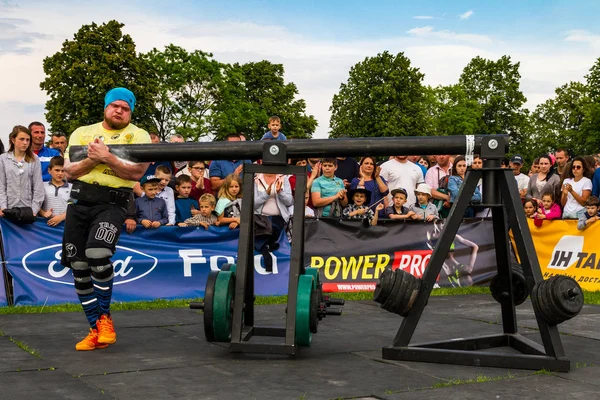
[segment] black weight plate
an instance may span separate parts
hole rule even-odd
[[[210,342],[216,341],[215,340],[213,322],[213,305],[214,293],[216,281],[217,276],[220,271],[211,271],[208,276],[205,289],[204,302],[204,330],[206,339]]]
[[[394,281],[393,277],[394,273],[391,269],[386,268],[381,274],[375,288],[374,295],[374,301],[380,303],[384,303],[392,289]]]
[[[400,315],[403,311],[405,307],[407,299],[407,294],[412,291],[412,283],[413,285],[412,275],[401,270],[403,277],[399,286],[397,279],[393,291],[390,296],[394,298],[394,300],[390,307],[392,312]]]
[[[490,282],[489,288],[492,296],[496,301],[500,303],[501,301],[501,297],[502,289],[500,283],[500,279],[498,278],[498,274],[496,274],[492,279]]]
[[[531,292],[531,297],[532,305],[536,314],[542,315],[540,308],[540,305],[537,296],[539,283],[535,285],[534,286]]]
[[[551,319],[547,314],[548,307],[547,302],[545,299],[545,292],[547,283],[543,280],[534,286],[536,302],[537,306],[536,307],[542,319],[549,323],[555,323]]]
[[[235,264],[226,263],[222,265],[220,270],[223,271],[230,271],[230,270],[233,264],[234,266]]]
[[[422,282],[422,280],[418,278],[415,278],[415,283],[413,286],[413,290],[411,295],[408,300],[407,305],[406,314],[408,314],[408,312],[412,307],[419,293]],[[427,306],[427,301],[426,304]]]
[[[404,278],[407,282],[403,300],[400,309],[397,309],[397,313],[402,316],[406,316],[410,310],[412,303],[416,297],[416,295],[420,286],[418,279],[411,274],[410,274]]]
[[[319,316],[318,318],[319,304],[318,291],[314,287],[310,295],[310,315],[309,313],[310,321],[309,320],[310,325],[309,328],[311,333],[316,334],[318,329]]]
[[[571,318],[579,314],[584,304],[584,297],[582,289],[575,280],[566,276],[559,276],[554,286],[555,296],[556,302],[559,308]],[[566,293],[570,290],[574,290],[578,293],[573,297],[568,297]]]
[[[400,286],[403,279],[404,275],[403,271],[399,270],[395,270],[392,276],[393,277],[391,285],[392,289],[390,293],[381,307],[387,311],[391,312],[395,312],[391,305],[394,303],[394,296],[395,290],[396,285]]]
[[[512,282],[514,301],[515,305],[517,306],[523,303],[527,298],[529,294],[527,283],[525,278],[523,274],[518,271],[513,270],[512,278]]]
[[[554,288],[556,281],[555,276],[546,281],[544,293],[545,299],[547,305],[546,312],[550,322],[554,324],[559,324],[565,321],[569,317],[559,309],[556,303],[555,297]]]

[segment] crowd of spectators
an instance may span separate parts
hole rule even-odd
[[[349,157],[294,159],[289,162],[294,165],[306,166],[308,175],[304,208],[306,217],[330,217],[365,220],[366,224],[375,225],[383,219],[432,221],[446,217],[462,186],[468,168],[483,168],[483,160],[476,155],[469,166],[462,155],[395,156],[383,161],[369,155],[358,159]],[[194,160],[152,163],[135,189],[126,224],[129,233],[137,227],[156,228],[163,226],[227,226],[231,229],[239,228],[242,203],[242,168],[249,160]],[[63,221],[71,187],[65,180],[62,154],[66,151],[67,139],[64,134],[52,134],[47,144],[45,126],[39,122],[32,122],[28,127],[16,126],[10,134],[8,150],[0,156],[0,217],[5,209],[15,207],[30,207],[33,214],[47,219],[49,225],[54,226]],[[600,155],[572,157],[567,149],[559,148],[554,153],[542,155],[532,161],[527,175],[521,171],[526,161],[518,153],[501,161],[504,167],[512,169],[527,218],[533,218],[536,226],[542,225],[543,220],[562,219],[578,219],[581,230],[600,218],[598,213],[600,192]],[[270,234],[257,242],[257,251],[264,253],[272,250],[280,233],[288,227],[293,210],[293,194],[296,188],[295,176],[267,174],[256,174],[254,191],[254,214],[267,217]],[[482,195],[480,182],[463,217],[487,217],[489,213]],[[281,130],[279,117],[270,117],[267,131],[261,140],[288,140]],[[225,137],[226,141],[245,141],[244,134],[230,134]],[[168,142],[186,142],[181,135],[172,135]],[[152,143],[161,143],[158,135],[151,133]]]

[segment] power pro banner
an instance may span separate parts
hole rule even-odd
[[[320,220],[305,220],[305,265],[320,268],[325,292],[374,290],[376,282],[384,268],[401,269],[420,278],[428,263],[443,227],[443,222],[434,223],[393,221],[383,221],[378,226],[368,226],[358,221]],[[454,241],[453,248],[448,254],[438,281],[438,286],[466,286],[488,282],[496,273],[496,263],[491,220],[464,220]]]

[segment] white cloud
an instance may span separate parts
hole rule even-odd
[[[577,42],[587,44],[596,49],[600,49],[600,35],[596,35],[584,30],[572,30],[567,32],[564,40],[567,42]]]
[[[571,80],[582,80],[594,61],[593,52],[574,49],[572,44],[549,43],[546,48],[540,43],[509,42],[484,35],[438,30],[431,26],[415,27],[403,35],[373,39],[337,41],[314,38],[291,31],[282,25],[264,25],[247,21],[194,21],[186,16],[164,18],[123,4],[115,11],[103,4],[82,2],[70,4],[67,14],[65,6],[37,2],[35,6],[24,5],[11,9],[11,17],[19,22],[18,29],[33,35],[29,42],[21,42],[20,46],[30,48],[29,53],[0,53],[0,135],[6,145],[6,136],[13,126],[44,119],[40,106],[48,99],[38,85],[44,78],[42,59],[59,51],[64,40],[71,40],[75,32],[83,25],[94,21],[99,24],[114,18],[125,23],[124,32],[132,36],[138,51],[146,52],[155,47],[161,50],[166,45],[172,43],[190,50],[198,49],[213,53],[215,58],[222,62],[243,62],[266,60],[285,65],[285,81],[293,81],[298,87],[300,97],[306,100],[307,113],[314,115],[320,123],[314,137],[327,138],[330,114],[329,109],[333,95],[338,92],[340,84],[347,81],[350,68],[357,63],[386,50],[394,54],[402,51],[425,76],[424,83],[432,86],[456,83],[465,65],[476,55],[495,60],[505,54],[511,54],[513,61],[521,61],[520,72],[523,78],[523,89],[530,108],[554,95],[555,88]],[[564,40],[581,42],[583,46],[592,46],[598,37],[588,32],[571,32]]]
[[[435,39],[443,41],[453,41],[466,42],[474,44],[487,45],[493,42],[489,36],[476,34],[470,34],[458,33],[447,30],[436,31],[433,26],[425,26],[413,28],[407,31],[408,34],[417,37],[429,39]]]
[[[433,19],[435,18],[432,16],[413,16],[414,19],[424,20],[428,20]]]
[[[466,20],[470,18],[474,13],[472,10],[469,10],[464,13],[459,15],[459,18],[462,20]]]

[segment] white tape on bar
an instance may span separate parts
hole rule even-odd
[[[473,135],[467,135],[465,136],[466,140],[466,150],[465,159],[467,166],[471,165],[473,161],[474,150],[475,146],[475,136]]]

